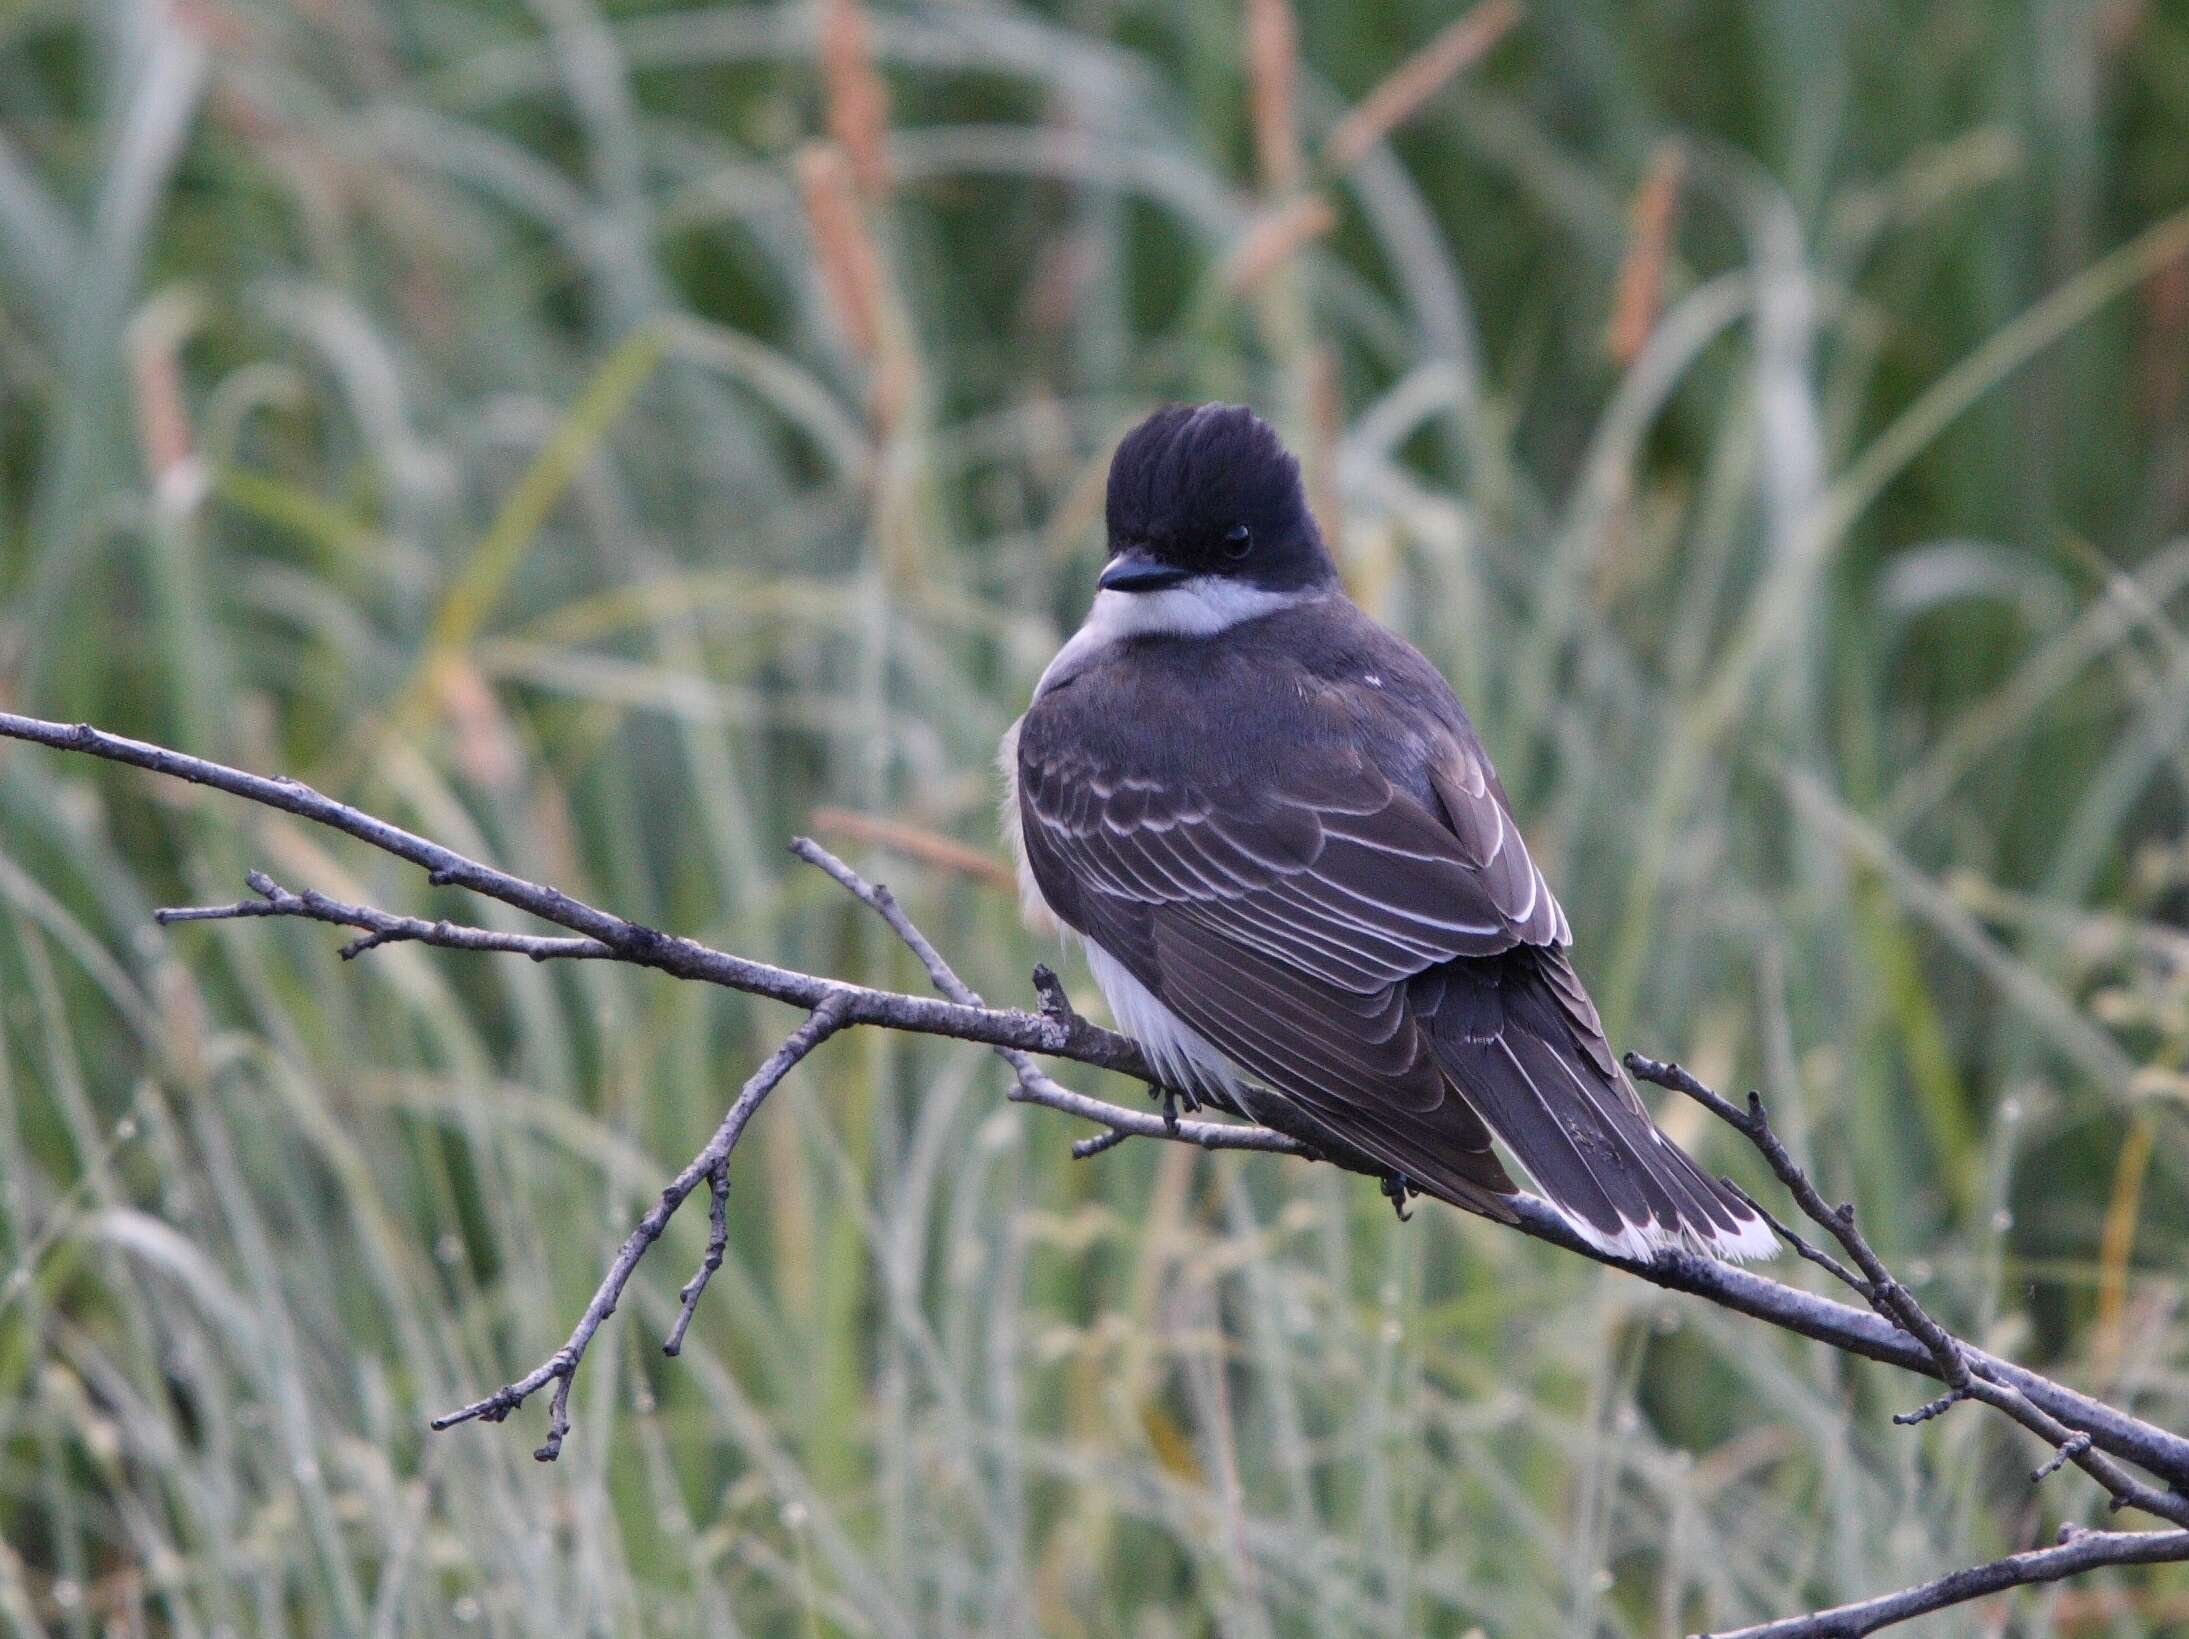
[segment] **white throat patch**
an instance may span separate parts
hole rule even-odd
[[[1274,591],[1215,576],[1197,576],[1162,590],[1135,592],[1100,590],[1081,626],[1050,663],[1034,690],[1037,699],[1048,687],[1077,671],[1092,657],[1122,639],[1142,635],[1212,636],[1243,622],[1301,603],[1319,595],[1317,590]]]

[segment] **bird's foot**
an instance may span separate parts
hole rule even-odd
[[[1160,1103],[1167,1130],[1171,1136],[1176,1137],[1180,1128],[1179,1108],[1181,1103],[1188,1112],[1198,1112],[1202,1107],[1202,1102],[1190,1089],[1176,1088],[1166,1085],[1157,1085],[1150,1088],[1152,1097]]]
[[[1408,1200],[1421,1192],[1403,1173],[1394,1172],[1384,1176],[1381,1181],[1381,1192],[1392,1204],[1398,1218],[1402,1221],[1410,1221],[1411,1214],[1408,1208]]]

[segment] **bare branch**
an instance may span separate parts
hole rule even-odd
[[[1089,1159],[1123,1143],[1132,1135],[1117,1127],[1113,1127],[1092,1137],[1074,1141],[1071,1147],[1072,1157],[1077,1160]]]
[[[677,1174],[622,1245],[579,1322],[562,1347],[533,1370],[483,1399],[431,1420],[436,1432],[473,1420],[500,1422],[548,1383],[553,1381],[548,1438],[533,1454],[542,1462],[557,1459],[569,1426],[567,1407],[570,1389],[586,1351],[603,1320],[612,1314],[632,1273],[691,1191],[703,1180],[724,1174],[731,1155],[748,1121],[783,1078],[820,1043],[848,1023],[846,1007],[831,996],[823,1000],[747,1082],[708,1144]],[[686,1291],[686,1305],[695,1304],[705,1279],[699,1277]],[[681,1345],[686,1316],[681,1318],[671,1340]],[[720,1263],[715,1257],[706,1272]]]
[[[289,917],[366,930],[366,936],[344,945],[338,954],[346,960],[383,945],[399,942],[417,942],[455,950],[520,954],[539,962],[554,959],[620,959],[620,952],[595,939],[516,934],[398,915],[371,907],[341,903],[310,889],[300,896],[284,888],[262,871],[252,870],[245,879],[258,898],[217,906],[159,908],[153,914],[160,925],[236,919]]]
[[[1628,1052],[1624,1061],[1633,1075],[1692,1097],[1747,1136],[1767,1161],[1805,1214],[1832,1233],[1862,1272],[1860,1281],[1841,1270],[1841,1276],[1865,1295],[1874,1310],[1920,1344],[1930,1354],[1934,1372],[1948,1387],[1947,1394],[1896,1420],[1910,1425],[1938,1416],[1963,1399],[1980,1400],[2037,1434],[2052,1448],[2051,1458],[2031,1473],[2037,1483],[2072,1461],[2106,1489],[2113,1508],[2134,1507],[2189,1527],[2189,1497],[2177,1490],[2161,1491],[2136,1478],[2112,1458],[2094,1449],[2090,1434],[2033,1402],[2018,1386],[1992,1380],[1969,1347],[1932,1318],[1907,1287],[1895,1278],[1858,1228],[1852,1203],[1830,1206],[1772,1129],[1761,1095],[1751,1092],[1744,1112],[1678,1066]]]
[[[2070,1461],[2077,1461],[2090,1450],[2091,1441],[2088,1432],[2076,1431],[2045,1462],[2032,1472],[2031,1478],[2033,1483],[2039,1483]]]
[[[1893,1423],[1902,1426],[1915,1426],[1941,1415],[1969,1397],[1965,1389],[1950,1389],[1943,1395],[1939,1396],[1909,1412],[1893,1414]]]
[[[1919,1616],[2018,1587],[2051,1582],[2104,1567],[2189,1561],[2189,1531],[2121,1532],[2083,1531],[2068,1527],[2060,1544],[2012,1555],[1985,1564],[1956,1571],[1899,1592],[1811,1614],[1700,1636],[1704,1639],[1856,1639]]]
[[[1134,1042],[1081,1021],[1076,1029],[1033,1014],[883,992],[747,959],[623,919],[558,890],[496,869],[289,779],[262,776],[79,724],[66,724],[0,712],[0,735],[88,755],[217,789],[343,832],[425,870],[432,885],[460,887],[507,904],[609,947],[621,961],[783,1002],[809,1011],[835,997],[847,1024],[872,1024],[1064,1057],[1153,1080]]]
[[[433,1421],[437,1430],[474,1420],[499,1422],[552,1383],[548,1437],[535,1455],[552,1461],[568,1433],[570,1391],[586,1351],[645,1254],[702,1179],[712,1193],[707,1253],[684,1289],[665,1351],[680,1350],[700,1298],[726,1255],[729,1159],[753,1114],[795,1065],[837,1030],[864,1023],[982,1043],[999,1052],[1015,1073],[1010,1097],[1097,1123],[1103,1131],[1074,1145],[1075,1155],[1095,1155],[1137,1136],[1319,1159],[1375,1177],[1383,1171],[1362,1155],[1334,1151],[1283,1127],[1181,1119],[1089,1097],[1060,1086],[1035,1063],[1036,1053],[1121,1072],[1163,1090],[1135,1043],[1079,1018],[1052,972],[1036,968],[1039,1013],[987,1008],[883,888],[805,838],[793,848],[875,911],[919,959],[943,1000],[881,991],[745,959],[627,921],[560,892],[484,865],[290,780],[266,778],[100,731],[0,713],[0,735],[80,752],[213,787],[344,832],[424,869],[431,884],[461,886],[552,922],[568,934],[510,934],[296,893],[253,871],[253,900],[159,912],[162,923],[289,916],[359,930],[344,957],[397,941],[549,959],[617,960],[803,1007],[808,1016],[746,1083],[709,1142],[680,1171],[622,1244],[574,1331],[550,1358],[489,1396]],[[2042,1438],[2050,1448],[2033,1481],[2073,1463],[2093,1476],[2113,1500],[2189,1526],[2189,1441],[1975,1347],[1942,1327],[1890,1271],[1857,1227],[1852,1206],[1828,1204],[1773,1130],[1758,1096],[1740,1109],[1674,1065],[1629,1055],[1631,1072],[1696,1100],[1749,1138],[1807,1217],[1831,1233],[1853,1268],[1765,1214],[1782,1238],[1865,1300],[1863,1310],[1674,1249],[1638,1262],[1590,1248],[1552,1204],[1524,1194],[1512,1201],[1514,1227],[1533,1237],[1845,1351],[1938,1379],[1947,1392],[1895,1421],[1919,1424],[1970,1398],[1992,1406]],[[2189,1559],[2189,1529],[2147,1533],[2090,1532],[1871,1601],[1743,1630],[1743,1639],[1860,1634],[1989,1593],[2103,1566]],[[2167,1484],[2163,1490],[2127,1471],[2130,1462]]]
[[[1011,1048],[1117,1071],[1153,1085],[1157,1080],[1132,1041],[1078,1019],[1049,974],[1039,1014],[887,993],[747,960],[612,917],[552,889],[495,870],[289,780],[260,776],[91,728],[0,713],[0,735],[103,758],[225,791],[347,833],[425,869],[433,882],[458,884],[568,926],[614,950],[614,959],[811,1008],[839,997],[846,1024],[870,1024]],[[1916,1373],[1937,1376],[1937,1360],[1894,1322],[1738,1267],[1668,1251],[1646,1264],[1609,1256],[1584,1243],[1550,1204],[1523,1195],[1514,1202],[1515,1227],[1535,1238],[1838,1349]],[[1988,1379],[2017,1387],[2034,1403],[2092,1436],[2094,1445],[2179,1485],[2189,1485],[2189,1441],[2009,1362],[1971,1350]],[[1130,1136],[1178,1139],[1212,1149],[1246,1149],[1305,1156],[1321,1154],[1300,1137],[1262,1127],[1187,1120],[1173,1131],[1160,1115],[1077,1094],[1042,1076],[1011,1095]],[[1347,1156],[1320,1157],[1372,1177],[1378,1171]]]
[[[679,1294],[680,1308],[679,1315],[663,1345],[663,1352],[672,1357],[680,1354],[683,1342],[704,1290],[725,1259],[727,1246],[727,1202],[729,1190],[728,1168],[726,1161],[709,1174],[711,1194],[709,1239],[701,1264]]]

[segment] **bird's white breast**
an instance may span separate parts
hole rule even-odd
[[[1223,1053],[1174,1012],[1093,939],[1082,937],[1090,969],[1110,1008],[1119,1031],[1137,1041],[1168,1087],[1187,1093],[1219,1091],[1238,1099],[1246,1079]]]
[[[1224,1091],[1237,1099],[1245,1078],[1223,1053],[1179,1017],[1097,942],[1079,935],[1093,975],[1119,1031],[1135,1039],[1168,1085],[1189,1093]],[[999,753],[1004,789],[1000,819],[1014,863],[1021,914],[1027,925],[1040,934],[1076,934],[1052,912],[1032,871],[1027,854],[1017,787],[1017,744],[1021,723],[1015,721],[1002,738]]]

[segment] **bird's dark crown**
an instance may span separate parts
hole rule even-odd
[[[1149,416],[1120,441],[1109,472],[1106,509],[1109,552],[1136,551],[1196,574],[1222,576],[1273,589],[1307,588],[1334,579],[1334,570],[1304,496],[1298,463],[1268,424],[1243,405],[1168,405]]]

